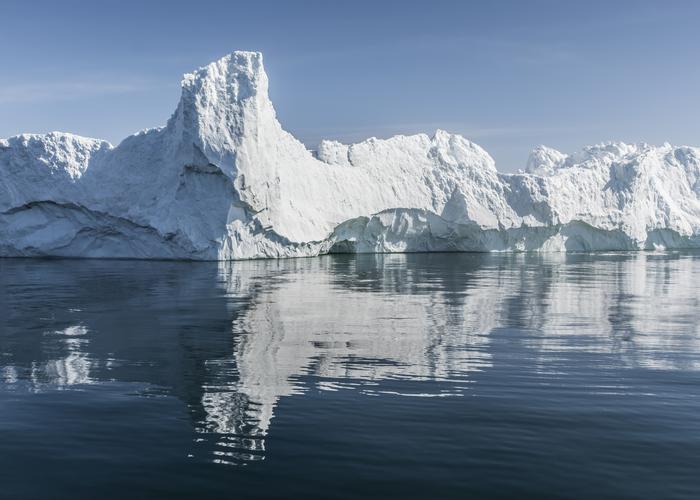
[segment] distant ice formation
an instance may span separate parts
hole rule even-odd
[[[235,52],[184,77],[180,102],[166,126],[131,135],[115,147],[104,141],[56,132],[44,135],[25,134],[0,141],[0,256],[41,256],[159,258],[217,260],[316,255],[331,252],[488,251],[577,251],[700,247],[700,152],[698,148],[615,143],[592,146],[570,156],[543,146],[533,150],[524,173],[499,174],[492,159],[481,147],[462,137],[439,130],[433,135],[397,136],[384,140],[374,138],[352,145],[323,140],[314,154],[281,127],[268,96],[268,83],[260,52]]]

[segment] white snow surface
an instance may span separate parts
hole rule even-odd
[[[268,82],[260,52],[235,52],[184,77],[180,102],[166,126],[132,135],[115,147],[106,142],[58,132],[41,135],[25,134],[0,141],[0,256],[45,256],[229,260],[251,258],[305,256],[334,252],[480,251],[580,251],[691,248],[700,246],[700,148],[611,143],[587,147],[569,156],[542,145],[534,150],[523,173],[499,174],[489,153],[464,137],[438,130],[431,136],[423,134],[375,139],[349,145],[324,140],[314,154],[280,126],[268,94]]]

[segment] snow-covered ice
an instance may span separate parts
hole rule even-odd
[[[375,139],[349,145],[323,140],[314,154],[280,126],[268,94],[268,82],[260,52],[235,52],[184,77],[180,102],[166,126],[129,136],[116,147],[104,141],[55,132],[44,135],[25,134],[0,141],[0,256],[52,256],[201,259],[221,260],[266,257],[308,256],[331,252],[470,251],[568,251],[690,248],[700,246],[700,148],[610,143],[588,147],[569,155],[541,145],[532,152],[523,173],[500,174],[488,153],[464,137],[439,130],[431,136],[423,134]]]

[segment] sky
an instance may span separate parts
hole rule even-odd
[[[323,138],[354,142],[367,138],[424,132],[431,134],[438,128],[461,134],[481,145],[495,158],[499,171],[511,172],[524,167],[530,150],[541,143],[570,153],[586,145],[612,140],[700,145],[700,1],[440,1],[206,1],[30,1],[0,0],[0,137],[57,130],[106,139],[115,144],[140,129],[163,125],[177,105],[181,76],[234,50],[262,50],[270,83],[270,94],[283,127],[312,148]]]

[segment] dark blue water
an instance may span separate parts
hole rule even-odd
[[[5,498],[400,498],[699,498],[700,484],[700,255],[639,253],[599,255],[482,255],[454,254],[365,256],[229,263],[0,260],[0,497]]]

